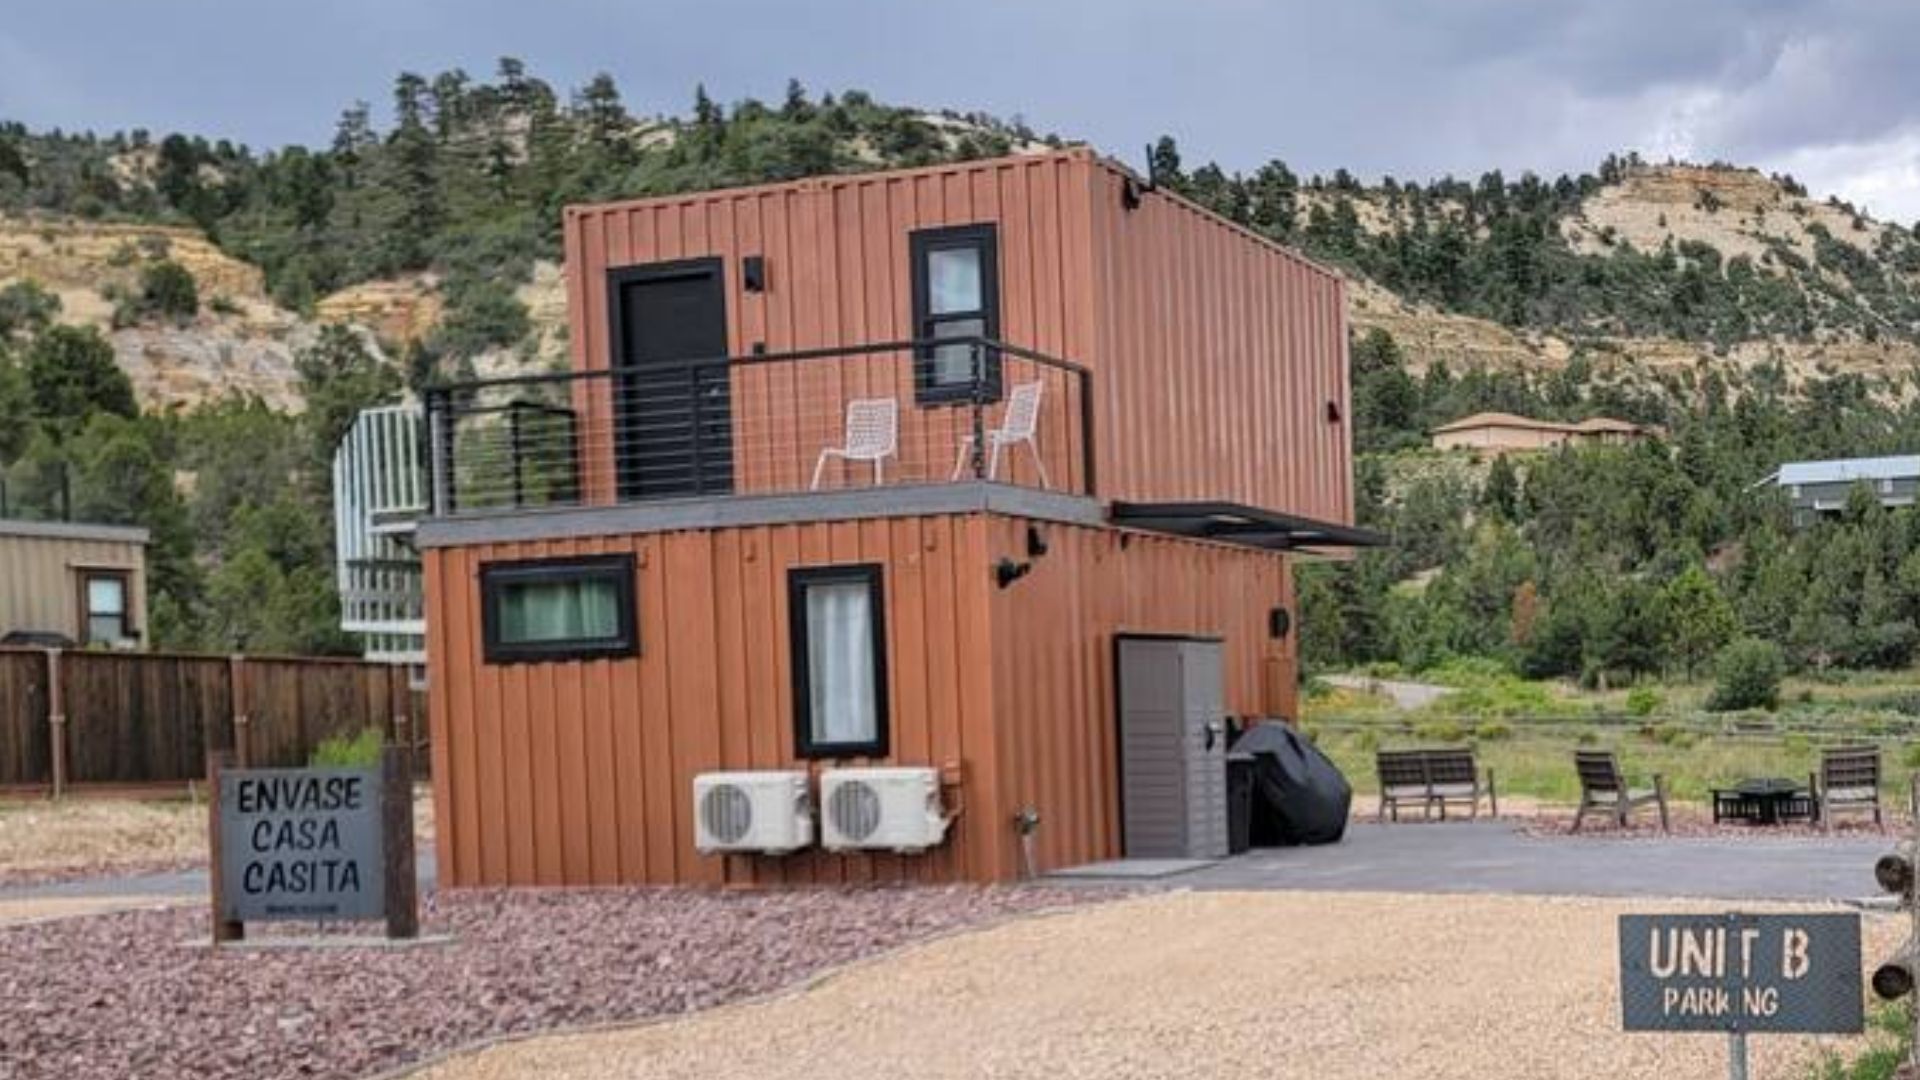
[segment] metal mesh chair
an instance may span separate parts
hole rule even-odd
[[[999,427],[985,431],[984,436],[988,452],[987,479],[994,479],[1003,448],[1023,443],[1031,450],[1041,486],[1047,489],[1050,485],[1036,440],[1044,383],[1036,381],[1015,386],[1009,394],[1007,407]],[[973,435],[967,434],[962,440],[952,479],[960,479],[973,446]]]
[[[876,487],[884,483],[883,461],[896,452],[898,439],[898,402],[892,398],[876,399],[853,399],[847,405],[844,446],[824,448],[818,457],[809,490],[819,490],[828,461],[836,459],[852,462],[871,462]]]

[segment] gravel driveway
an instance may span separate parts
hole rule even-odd
[[[1122,902],[942,940],[838,975],[808,991],[616,1033],[541,1038],[451,1060],[418,1076],[418,1080],[708,1080],[843,1077],[993,1077],[1044,1080],[1253,1076],[1362,1080],[1379,1078],[1581,1080],[1598,1075],[1714,1080],[1725,1075],[1725,1040],[1716,1036],[1625,1035],[1617,1030],[1615,916],[1626,911],[1717,910],[1697,902],[1295,893],[1171,893]],[[1846,1050],[1845,1040],[1754,1039],[1755,1075],[1788,1076],[1821,1046]],[[1894,919],[1868,921],[1869,950],[1886,948],[1899,933]]]
[[[462,892],[443,895],[425,920],[427,933],[452,935],[451,943],[400,948],[213,950],[205,945],[206,908],[129,912],[0,928],[0,1076],[10,1080],[123,1080],[128,1077],[267,1080],[364,1077],[492,1036],[682,1013],[777,990],[826,969],[936,935],[1006,916],[1097,899],[1094,895],[1037,888],[952,887],[746,893],[676,890]]]

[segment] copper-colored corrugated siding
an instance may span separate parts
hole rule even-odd
[[[1114,640],[1122,632],[1220,637],[1225,644],[1224,702],[1235,716],[1297,715],[1293,636],[1274,641],[1267,633],[1267,613],[1273,606],[1294,604],[1286,557],[1274,553],[1117,530],[1043,524],[1049,552],[1009,589],[995,592],[993,656],[995,675],[994,714],[1005,793],[1004,817],[1030,806],[1040,814],[1037,851],[1040,870],[1120,856]],[[995,517],[992,530],[994,552],[1024,559],[1026,522]]]
[[[565,225],[575,367],[585,371],[608,368],[607,269],[712,255],[724,259],[729,351],[737,355],[899,340],[912,337],[908,234],[923,227],[990,222],[998,225],[1002,339],[1081,363],[1093,371],[1099,496],[1137,501],[1225,499],[1340,521],[1351,521],[1345,299],[1338,276],[1166,193],[1148,192],[1133,211],[1121,206],[1122,173],[1083,150],[572,208]],[[839,407],[848,395],[890,394],[902,402],[902,460],[941,461],[963,433],[964,409],[914,409],[908,364],[899,356],[742,368],[733,377],[737,491],[802,488],[819,448],[840,442]],[[1051,396],[1041,438],[1055,485],[1077,489],[1081,479],[1075,411],[1062,395]],[[766,256],[766,291],[745,292],[738,265],[745,255]],[[589,490],[602,502],[610,493],[605,454],[591,462]],[[590,430],[606,430],[608,396],[583,400]],[[1013,480],[1033,483],[1025,462],[1015,461]]]
[[[999,227],[1001,339],[1056,356],[1082,360],[1091,349],[1086,192],[1093,164],[1089,154],[1073,152],[897,172],[843,176],[685,196],[568,208],[565,225],[572,338],[576,370],[599,371],[609,367],[608,268],[711,256],[723,259],[729,352],[735,355],[898,341],[913,338],[908,246],[912,230],[992,221]],[[903,354],[739,367],[734,373],[732,407],[738,492],[803,489],[819,448],[841,443],[841,409],[849,396],[892,396],[902,402],[900,459],[910,462],[951,462],[968,420],[964,409],[915,407],[910,362]],[[1083,464],[1072,439],[1046,433],[1077,434],[1077,404],[1057,389],[1045,404],[1042,443],[1050,476],[1057,485],[1078,488]],[[745,292],[738,265],[747,254],[766,257],[765,291]],[[581,394],[589,431],[607,430],[609,395]],[[596,502],[610,497],[609,461],[590,461],[589,492]],[[1035,482],[1026,461],[1011,463],[1016,482]]]
[[[1101,402],[1099,476],[1105,497],[1142,501],[1223,499],[1341,522],[1352,521],[1346,319],[1343,284],[1336,274],[1164,192],[1145,193],[1131,211],[1122,206],[1123,174],[1104,163],[1090,172],[1096,368]],[[1338,420],[1328,419],[1328,403],[1337,408]]]
[[[1020,871],[1012,814],[1029,805],[1042,813],[1038,852],[1042,869],[1119,855],[1113,640],[1121,632],[1189,634],[1225,640],[1227,705],[1237,715],[1292,714],[1293,642],[1268,639],[1265,613],[1292,600],[1285,559],[1277,554],[1118,530],[1039,523],[1050,550],[1007,590],[992,585],[990,567],[1002,556],[1024,560],[1027,521],[999,516],[967,515],[762,527],[428,550],[430,647],[441,692],[432,696],[439,855],[449,884],[757,883],[889,880],[1005,880]],[[923,856],[706,857],[692,850],[691,782],[701,771],[806,767],[795,757],[785,579],[789,567],[875,561],[885,572],[891,763],[960,767],[961,787],[947,794],[962,811],[950,843]],[[489,666],[480,659],[478,573],[484,561],[620,551],[636,553],[641,656],[632,659]]]
[[[427,550],[433,671],[441,691],[432,698],[439,853],[446,882],[463,885],[658,882],[827,881],[918,878],[1005,878],[1015,870],[993,806],[997,796],[988,618],[988,524],[984,516],[948,516],[779,526]],[[953,842],[923,857],[797,855],[783,859],[711,858],[695,853],[690,815],[693,776],[712,769],[796,768],[785,579],[791,566],[878,562],[885,576],[893,763],[962,767],[966,800],[985,804],[956,824]],[[478,573],[485,561],[623,551],[636,554],[641,656],[631,659],[497,665],[481,661]]]

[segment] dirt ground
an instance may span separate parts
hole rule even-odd
[[[206,803],[185,797],[166,799],[74,796],[58,802],[44,799],[0,801],[0,885],[31,883],[35,881],[131,873],[196,866],[206,861],[208,820]],[[423,850],[431,846],[434,837],[432,799],[424,784],[415,791],[415,820],[417,843]]]
[[[1347,1080],[1518,1077],[1545,1080],[1614,1076],[1712,1080],[1725,1075],[1726,1042],[1718,1036],[1624,1034],[1618,1030],[1616,916],[1624,912],[1714,910],[1703,903],[1357,894],[1173,893],[1032,919],[936,942],[848,969],[800,992],[617,1032],[538,1038],[448,1060],[415,1080],[577,1080],[888,1077],[1123,1078],[1262,1076]],[[1854,1050],[1852,1040],[1763,1037],[1753,1041],[1755,1076],[1789,1076],[1820,1052]],[[1867,918],[1868,955],[1891,945],[1901,929],[1893,918]]]
[[[56,802],[46,800],[0,803],[0,878],[59,873],[105,872],[201,862],[205,859],[207,844],[207,808],[184,798],[160,801],[74,798]]]

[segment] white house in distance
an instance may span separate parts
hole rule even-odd
[[[362,411],[336,449],[333,465],[336,565],[342,629],[361,638],[367,659],[421,665],[425,663],[424,596],[420,557],[412,542],[416,524],[425,509],[426,482],[422,465],[423,412],[417,404],[409,403]]]
[[[1792,510],[1794,523],[1798,528],[1810,525],[1820,517],[1836,515],[1844,509],[1855,484],[1865,483],[1883,506],[1890,508],[1912,506],[1920,489],[1920,455],[1893,456],[1785,463],[1753,486],[1772,485],[1784,493]]]

